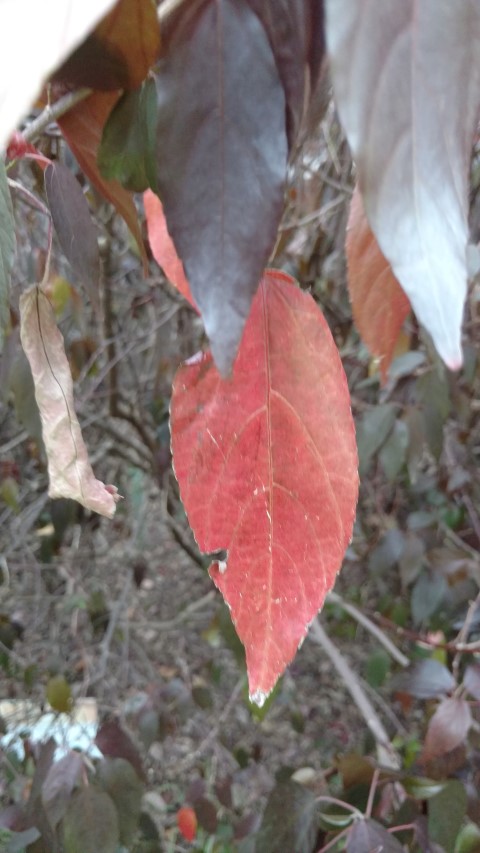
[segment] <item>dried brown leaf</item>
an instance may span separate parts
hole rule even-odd
[[[65,352],[63,337],[56,325],[52,306],[38,285],[34,285],[24,292],[20,298],[21,336],[22,345],[30,365],[34,382],[36,399],[42,422],[42,432],[48,460],[49,484],[49,496],[53,498],[65,497],[74,499],[87,508],[109,517],[113,517],[118,499],[117,489],[113,486],[107,486],[94,477],[74,407],[72,378]]]

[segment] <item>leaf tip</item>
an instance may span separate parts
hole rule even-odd
[[[251,703],[257,705],[260,709],[264,705],[268,697],[269,693],[258,689],[249,694],[249,699]]]

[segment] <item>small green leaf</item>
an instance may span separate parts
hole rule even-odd
[[[109,795],[93,786],[83,788],[74,795],[70,801],[63,823],[64,835],[64,853],[116,853],[119,842],[119,833],[117,813],[114,805]]]
[[[0,159],[0,353],[3,347],[5,332],[8,326],[10,315],[10,278],[12,269],[16,243],[15,238],[13,210],[4,162]]]
[[[157,191],[157,183],[155,154],[157,119],[157,101],[154,81],[148,78],[140,88],[132,92],[126,92],[115,105],[105,125],[97,157],[97,165],[104,179],[119,181],[125,189],[134,192],[142,192],[148,188]]]
[[[123,758],[106,758],[99,764],[98,773],[102,785],[111,798],[117,810],[120,842],[128,847],[131,843],[137,829],[140,815],[143,790],[143,785],[131,764]]]
[[[428,812],[428,828],[430,840],[441,845],[447,853],[454,853],[455,843],[465,815],[467,806],[467,795],[463,784],[457,780],[451,780],[446,783],[441,791],[429,801]]]

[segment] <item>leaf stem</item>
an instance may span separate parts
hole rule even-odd
[[[356,676],[343,656],[328,636],[317,617],[311,624],[309,634],[310,638],[324,649],[338,673],[339,673],[377,743],[377,752],[380,763],[387,767],[398,769],[400,765],[399,756],[391,743],[387,733],[371,702],[363,690]]]

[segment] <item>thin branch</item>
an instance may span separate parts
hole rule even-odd
[[[344,600],[338,593],[330,592],[328,596],[327,601],[338,605],[361,625],[373,636],[377,639],[394,660],[403,667],[409,667],[410,661],[393,643],[377,625],[352,604]]]
[[[29,142],[33,142],[37,140],[48,126],[69,111],[75,106],[86,99],[93,91],[88,88],[83,88],[68,93],[62,97],[52,105],[48,104],[44,109],[24,130],[22,134],[25,140]]]
[[[373,706],[346,660],[326,633],[317,617],[310,626],[309,637],[324,649],[338,673],[342,678],[356,705],[376,741],[378,759],[380,763],[387,767],[397,769],[401,766],[398,755],[392,744],[384,727]]]

